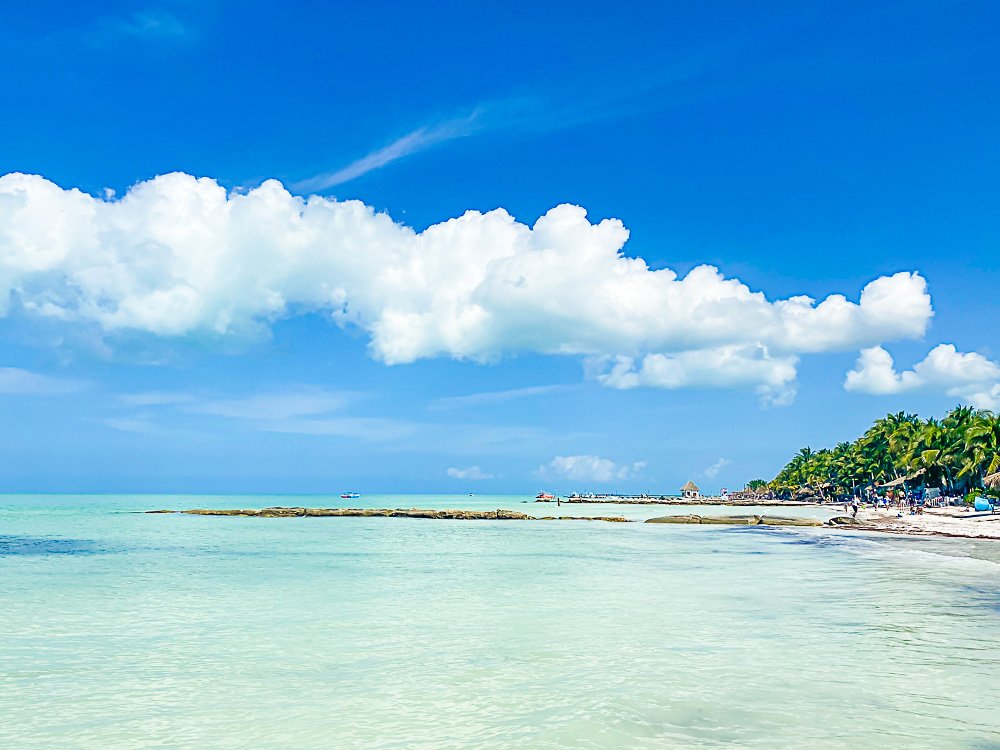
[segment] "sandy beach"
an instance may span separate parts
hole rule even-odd
[[[908,511],[903,511],[902,517],[898,517],[898,509],[877,509],[865,508],[859,511],[858,520],[864,523],[866,529],[900,534],[919,535],[929,535],[1000,540],[1000,513],[979,513],[961,508],[931,508],[918,515],[910,515]]]
[[[919,536],[936,536],[1000,540],[1000,513],[976,512],[962,507],[930,508],[918,515],[910,515],[908,509],[904,510],[900,518],[898,508],[875,509],[866,507],[858,511],[857,521],[862,522],[857,526],[844,526],[840,528]],[[788,501],[727,501],[715,495],[694,499],[666,497],[644,499],[604,498],[600,499],[584,498],[562,499],[562,503],[637,505],[678,505],[714,508],[731,508],[749,506],[774,507],[814,507],[833,511],[843,507],[841,504]],[[848,511],[838,514],[842,516],[851,516]],[[536,500],[536,502],[552,502],[545,500]]]
[[[955,507],[925,509],[922,514],[912,516],[906,508],[900,517],[898,508],[876,509],[866,507],[859,510],[857,517],[859,525],[845,525],[829,524],[833,528],[838,528],[917,536],[933,536],[1000,540],[1000,513],[976,512],[965,508]],[[777,502],[766,505],[805,506],[834,510],[843,508],[842,504],[786,503]],[[701,504],[719,507],[734,507],[743,503],[712,502]],[[850,517],[850,511],[838,514],[837,518]]]

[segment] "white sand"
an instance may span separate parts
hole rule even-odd
[[[875,525],[885,531],[924,535],[929,534],[994,539],[1000,540],[1000,514],[979,513],[958,508],[941,508],[925,509],[924,513],[919,515],[910,515],[908,509],[902,511],[902,518],[897,518],[898,508],[874,510],[866,508],[859,511],[858,520]]]

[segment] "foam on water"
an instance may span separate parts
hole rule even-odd
[[[765,531],[790,536],[789,543],[830,547],[849,553],[885,561],[894,560],[911,567],[921,565],[952,570],[958,575],[1000,576],[1000,544],[992,540],[979,540],[965,539],[953,541],[935,537],[902,537],[845,530],[835,531],[812,529],[795,530],[778,529]]]
[[[261,498],[25,497],[0,500],[0,632],[0,747],[13,750],[64,748],[613,748],[759,747],[764,748],[981,748],[996,746],[1000,720],[993,708],[1000,697],[1000,588],[992,544],[962,540],[876,538],[821,530],[571,522],[437,521],[375,518],[271,519],[150,515],[123,512],[163,507],[248,507],[340,504],[339,498]],[[539,509],[514,497],[381,497],[350,501],[361,506]],[[578,505],[558,509],[567,515],[626,513],[634,519],[664,514],[665,508]]]

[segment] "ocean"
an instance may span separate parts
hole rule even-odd
[[[348,501],[338,497],[70,496],[0,496],[0,747],[9,750],[177,748],[346,749],[553,748],[1000,748],[1000,542],[883,537],[815,529],[587,522],[461,521],[382,518],[271,519],[142,514],[153,508],[303,506],[505,508],[536,514],[655,516],[686,511],[683,507],[525,504],[523,496],[370,496]],[[816,509],[794,509],[781,514],[828,514]]]

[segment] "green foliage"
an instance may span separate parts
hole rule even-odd
[[[746,483],[745,488],[748,490],[757,490],[766,487],[768,483],[762,479],[753,479]]]
[[[940,487],[947,493],[968,492],[974,489],[982,490],[984,477],[1000,469],[1000,415],[959,405],[940,420],[932,418],[923,421],[917,415],[900,412],[879,419],[856,441],[839,443],[835,448],[814,451],[809,447],[801,448],[769,485],[778,492],[789,494],[805,488],[823,496],[850,495],[869,487],[877,487],[901,478],[910,478],[912,486],[918,483],[928,487]]]

